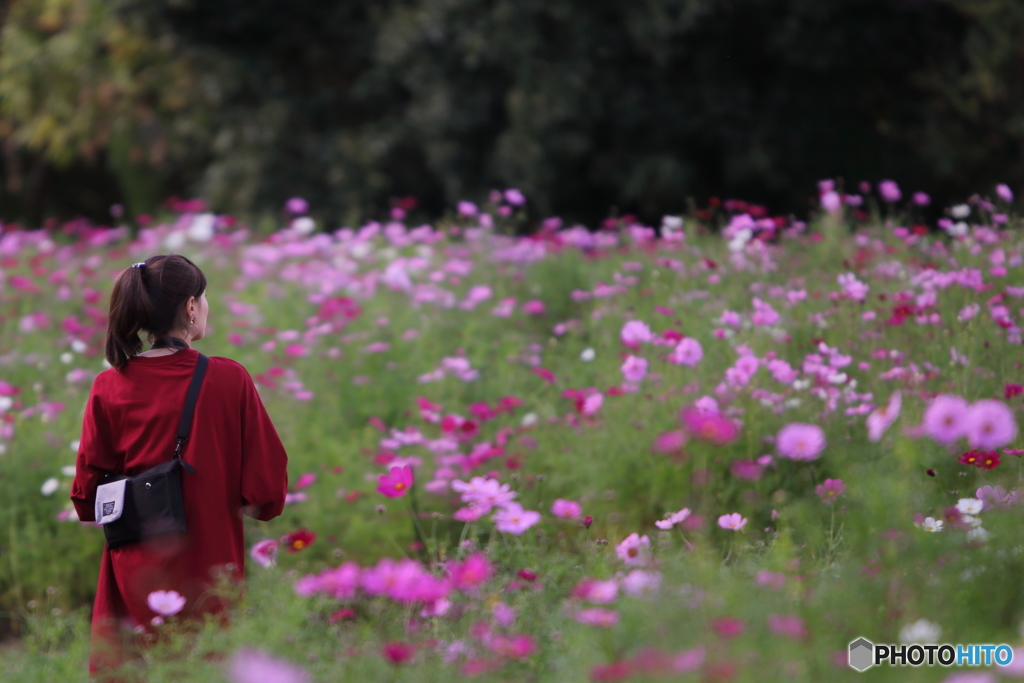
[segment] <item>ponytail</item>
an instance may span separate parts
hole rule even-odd
[[[207,281],[201,269],[186,257],[172,254],[154,256],[123,271],[115,281],[111,295],[105,350],[106,359],[113,368],[120,370],[126,365],[129,359],[140,353],[143,343],[139,336],[140,331],[149,331],[151,339],[164,336],[179,325],[178,317],[190,296],[200,297],[206,289]]]

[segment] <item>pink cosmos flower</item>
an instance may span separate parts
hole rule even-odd
[[[1005,202],[1009,203],[1013,201],[1014,195],[1011,189],[1005,184],[998,184],[996,187],[996,194]]]
[[[158,590],[150,593],[147,597],[147,604],[151,610],[162,616],[171,616],[181,611],[184,607],[186,603],[186,599],[182,595],[172,590],[168,591]]]
[[[451,564],[448,569],[453,587],[464,592],[473,592],[490,578],[493,572],[490,562],[483,553],[477,552],[470,555],[462,562]]]
[[[492,518],[498,531],[515,535],[521,535],[530,528],[540,522],[541,516],[540,512],[524,510],[518,503],[512,502],[505,505],[503,509],[497,511]]]
[[[497,635],[492,637],[485,643],[492,651],[501,656],[513,659],[522,659],[531,655],[535,649],[536,644],[534,639],[531,636],[522,634],[507,636]]]
[[[960,397],[951,395],[939,395],[932,402],[925,411],[923,418],[923,425],[925,433],[941,444],[951,444],[966,435],[967,429],[967,415],[970,407],[967,401]]]
[[[800,423],[790,423],[781,429],[776,438],[776,444],[782,457],[794,460],[805,461],[817,459],[827,444],[823,430],[816,425]]]
[[[632,382],[639,382],[643,380],[647,373],[648,367],[648,362],[646,359],[632,355],[629,355],[621,367],[621,370],[626,380]]]
[[[736,424],[730,419],[716,410],[702,410],[696,407],[683,408],[681,416],[683,422],[689,434],[695,438],[706,441],[716,445],[726,445],[735,441],[739,434]]]
[[[762,478],[765,466],[754,460],[741,459],[733,461],[730,465],[730,470],[733,476],[739,479],[749,481],[756,481]]]
[[[385,643],[382,647],[381,653],[385,660],[396,667],[406,663],[411,660],[414,655],[416,650],[415,646],[404,642],[397,641]],[[460,204],[464,203],[469,204],[468,202],[461,202]]]
[[[581,411],[582,415],[587,416],[591,416],[597,413],[602,407],[604,398],[603,394],[598,392],[590,395],[583,399]]]
[[[338,600],[348,599],[354,596],[361,583],[362,571],[359,565],[355,562],[347,562],[336,568],[327,568],[318,576],[319,580],[317,590]]]
[[[703,357],[703,349],[699,342],[692,338],[688,337],[681,340],[677,345],[672,353],[669,357],[670,362],[677,364],[689,366],[695,366],[699,364]]]
[[[739,513],[731,513],[720,516],[718,520],[718,525],[723,529],[740,531],[745,526],[748,520]]]
[[[889,180],[882,180],[878,186],[878,190],[884,201],[891,203],[897,202],[901,199],[902,194],[896,182]]]
[[[383,495],[390,498],[404,497],[413,483],[413,472],[411,466],[407,465],[403,467],[392,467],[389,474],[385,475],[380,475],[377,491]]]
[[[580,504],[575,501],[571,501],[559,498],[555,500],[551,508],[551,512],[554,516],[566,519],[578,519],[582,511]]]
[[[585,578],[573,589],[572,596],[595,604],[609,604],[615,601],[618,595],[619,586],[615,580],[600,581],[588,578]]]
[[[529,315],[539,316],[544,314],[545,308],[543,301],[537,300],[531,300],[524,303],[522,307],[523,312]]]
[[[661,584],[662,576],[659,572],[639,569],[633,569],[621,581],[621,585],[623,592],[632,597],[642,597],[657,592]]]
[[[825,483],[817,486],[815,490],[816,495],[826,504],[830,505],[845,491],[846,485],[839,479],[826,479]]]
[[[574,619],[580,623],[605,628],[609,628],[616,625],[619,620],[619,613],[615,610],[600,608],[588,608],[579,611],[574,615]]]
[[[731,616],[724,616],[716,619],[711,623],[711,629],[719,636],[725,638],[735,638],[741,636],[745,631],[745,624],[741,619]]]
[[[310,677],[307,672],[285,660],[275,658],[262,652],[246,648],[237,651],[228,664],[227,671],[231,683],[309,683]]]
[[[297,491],[312,485],[316,481],[317,477],[316,473],[304,473],[299,477],[294,486]]]
[[[253,545],[250,551],[251,558],[264,568],[273,566],[279,549],[279,542],[273,539],[265,539]]]
[[[783,572],[777,572],[766,570],[760,570],[756,576],[756,583],[760,585],[768,587],[774,590],[779,590],[784,589],[787,577]]]
[[[807,635],[803,620],[799,616],[793,615],[769,615],[767,618],[768,627],[774,633],[795,639],[801,639]]]
[[[521,191],[515,188],[510,188],[504,191],[504,198],[507,203],[514,206],[518,206],[524,204],[526,201],[525,197]]]
[[[658,453],[675,453],[681,450],[686,443],[688,439],[685,432],[681,430],[674,430],[659,434],[656,438],[652,447],[652,451]]]
[[[625,323],[620,333],[620,339],[626,345],[635,348],[640,344],[650,342],[652,338],[652,334],[648,325],[642,321],[632,320]]]
[[[966,434],[968,443],[971,447],[985,450],[992,450],[1012,443],[1017,434],[1017,427],[1013,413],[1009,407],[1001,401],[990,399],[983,399],[972,404],[968,410],[966,421]]]
[[[640,536],[635,532],[621,542],[616,548],[616,554],[626,565],[633,566],[643,566],[647,564],[650,558],[650,540],[648,536]]]
[[[895,421],[898,417],[901,411],[901,392],[897,390],[890,396],[888,406],[876,408],[867,418],[867,424],[869,439],[872,443],[878,443],[885,432]]]
[[[684,508],[676,512],[669,515],[664,519],[655,522],[656,527],[662,530],[668,530],[672,528],[676,525],[686,520],[690,516],[691,512],[689,508]]]

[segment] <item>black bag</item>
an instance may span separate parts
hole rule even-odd
[[[101,479],[101,485],[108,484],[125,480],[124,489],[123,508],[118,519],[103,524],[108,548],[114,548],[136,542],[148,540],[164,534],[187,531],[181,483],[181,470],[195,474],[195,469],[181,458],[182,446],[187,440],[199,391],[206,371],[208,358],[200,352],[188,392],[176,438],[177,442],[171,461],[156,466],[133,477],[108,473]],[[102,518],[97,514],[97,522]]]

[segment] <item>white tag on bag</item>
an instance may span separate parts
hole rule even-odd
[[[128,480],[123,479],[111,483],[98,486],[95,504],[95,518],[97,523],[101,525],[118,520],[121,516],[124,508],[125,486]]]

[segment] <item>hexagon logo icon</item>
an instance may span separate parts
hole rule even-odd
[[[874,644],[862,637],[849,644],[849,665],[857,671],[862,672],[869,668],[873,665],[873,654]]]

